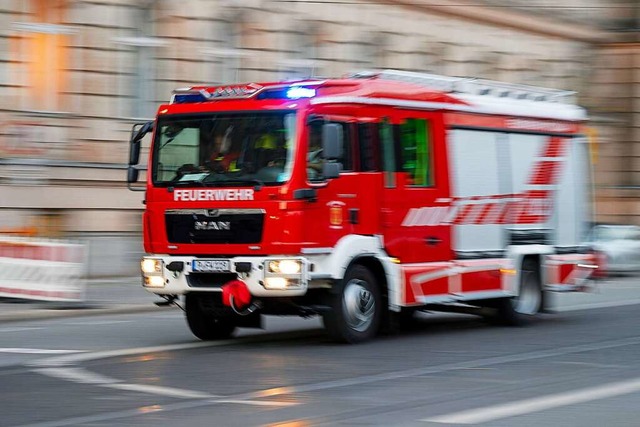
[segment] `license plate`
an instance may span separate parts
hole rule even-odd
[[[192,263],[192,270],[196,272],[230,272],[230,260],[193,260]]]

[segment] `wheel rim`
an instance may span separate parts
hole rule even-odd
[[[537,280],[533,271],[522,271],[523,277],[522,279],[520,293],[514,301],[514,310],[519,313],[529,315],[536,314],[539,310],[541,299],[541,295],[537,285]]]
[[[350,329],[360,332],[366,331],[370,327],[373,322],[376,308],[375,303],[375,299],[373,293],[366,288],[366,282],[358,279],[352,279],[347,284],[344,291],[343,304],[345,320]]]

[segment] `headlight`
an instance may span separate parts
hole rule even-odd
[[[268,262],[268,269],[269,273],[281,274],[286,275],[293,275],[300,274],[302,269],[301,261],[297,260],[274,260]]]
[[[299,259],[272,259],[265,261],[264,267],[264,282],[262,282],[265,289],[274,290],[279,290],[298,289],[304,286],[303,278],[304,270],[303,260]]]
[[[145,286],[150,287],[164,287],[165,283],[164,277],[160,276],[148,276],[144,278],[144,282]]]
[[[142,272],[146,275],[152,275],[160,273],[161,275],[163,268],[163,261],[159,259],[152,259],[146,258],[141,262],[141,266]]]

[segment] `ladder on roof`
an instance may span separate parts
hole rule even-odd
[[[515,84],[468,77],[453,77],[433,74],[393,70],[381,70],[379,71],[364,71],[351,75],[352,78],[369,78],[376,77],[380,79],[398,81],[420,85],[450,93],[459,93],[464,94],[536,101],[574,104],[575,92],[520,84]]]

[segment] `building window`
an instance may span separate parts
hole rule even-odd
[[[430,73],[437,74],[446,75],[448,71],[447,62],[450,51],[450,48],[447,44],[440,42],[428,43],[425,49],[425,62],[424,66],[426,71]]]
[[[126,69],[125,75],[129,75],[126,93],[131,95],[131,102],[126,114],[136,118],[144,118],[153,117],[157,106],[156,91],[156,78],[154,62],[157,55],[157,49],[167,44],[165,41],[155,36],[155,10],[153,2],[148,2],[133,10],[134,20],[138,25],[134,30],[132,36],[115,38],[114,42],[131,48],[130,55],[131,60],[123,64]]]
[[[205,73],[205,79],[207,83],[216,84],[226,84],[237,83],[241,81],[241,74],[242,60],[246,55],[242,48],[242,25],[243,19],[239,12],[229,13],[223,20],[217,22],[214,28],[214,33],[213,37],[217,44],[211,48],[205,48],[201,52],[205,57],[209,58],[207,65],[209,71]]]
[[[32,15],[32,20],[28,22],[17,22],[13,24],[13,28],[20,36],[15,40],[18,45],[16,50],[21,60],[25,61],[24,67],[18,75],[23,79],[17,85],[25,86],[29,92],[26,98],[26,108],[49,111],[59,111],[66,108],[62,95],[67,90],[67,48],[70,44],[70,36],[76,33],[76,29],[62,24],[66,21],[67,1],[63,0],[33,0],[25,5],[26,11]]]
[[[378,69],[382,69],[386,67],[388,62],[388,42],[382,34],[377,34],[366,38],[360,45],[355,57],[357,62],[361,67]]]
[[[482,78],[493,80],[500,80],[500,71],[502,67],[502,60],[503,54],[496,52],[491,52],[484,55],[482,55],[478,65],[478,71],[477,75]]]
[[[239,81],[241,52],[241,32],[240,23],[235,19],[221,22],[220,27],[220,33],[219,37],[222,44],[222,48],[219,55],[218,72],[214,80],[220,83],[233,83]]]
[[[9,79],[9,66],[11,58],[10,53],[11,44],[10,41],[10,37],[5,35],[0,35],[0,87],[3,91],[2,94],[5,95],[4,88],[8,87],[11,83]]]
[[[287,79],[300,79],[312,77],[319,75],[318,64],[318,53],[319,49],[318,42],[318,30],[312,23],[305,23],[301,25],[300,30],[290,33],[289,38],[289,57],[280,63],[282,78]]]

